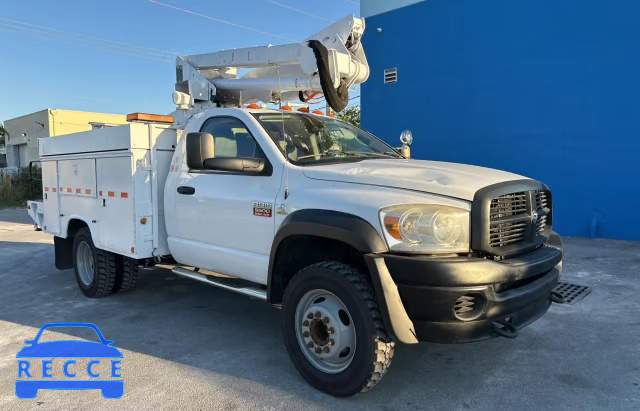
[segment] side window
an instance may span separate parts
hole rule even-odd
[[[201,131],[211,134],[214,138],[214,153],[216,158],[265,158],[264,154],[255,140],[243,123],[239,119],[231,117],[212,117],[206,121],[202,127]]]

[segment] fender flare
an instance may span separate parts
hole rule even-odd
[[[384,324],[391,337],[405,343],[417,343],[413,329],[413,325],[402,303],[396,286],[386,269],[383,258],[377,255],[389,251],[380,235],[370,223],[358,216],[346,213],[331,210],[313,209],[305,209],[294,212],[285,218],[274,238],[270,254],[267,287],[267,301],[273,304],[272,293],[274,267],[278,254],[279,247],[286,238],[295,235],[306,235],[336,240],[346,243],[362,253],[368,268],[377,297]]]
[[[72,258],[74,237],[69,237],[69,227],[72,220],[77,220],[83,222],[89,229],[92,239],[95,243],[94,233],[90,223],[83,216],[77,215],[71,215],[67,220],[64,229],[65,237],[58,236],[54,236],[54,259],[56,268],[60,270],[73,268],[73,262]],[[64,233],[61,226],[60,234]]]

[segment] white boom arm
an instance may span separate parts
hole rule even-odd
[[[177,81],[175,91],[190,95],[190,104],[200,107],[237,105],[254,102],[275,103],[309,98],[312,93],[322,93],[330,106],[340,112],[348,103],[348,90],[351,85],[365,82],[369,75],[369,67],[360,41],[365,29],[364,19],[349,15],[300,43],[284,45],[274,45],[227,50],[211,53],[177,57],[176,66]],[[254,69],[237,78],[237,69]]]

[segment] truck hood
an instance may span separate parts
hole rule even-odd
[[[507,181],[518,180],[527,178],[516,174],[483,167],[444,162],[407,159],[408,160],[390,159],[369,159],[357,162],[333,164],[305,167],[302,173],[307,177],[313,179],[405,189],[430,193],[472,201],[476,191],[486,186]]]

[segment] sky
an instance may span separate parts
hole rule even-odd
[[[326,0],[319,2],[306,2],[290,0],[72,0],[0,0],[0,107],[0,121],[48,108],[124,114],[134,112],[168,113],[174,110],[171,96],[175,80],[175,55],[207,53],[226,49],[274,44],[285,44],[300,41],[346,15],[353,14],[359,16],[359,0]],[[230,25],[215,20],[225,20]]]

